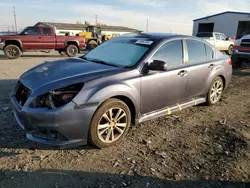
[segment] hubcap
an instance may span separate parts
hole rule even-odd
[[[113,108],[112,108],[105,112],[101,117],[98,124],[98,136],[101,141],[105,143],[111,143],[119,139],[124,133],[126,129],[127,125],[127,115],[125,111],[121,108],[117,107]]]
[[[16,57],[18,54],[18,50],[15,48],[9,48],[7,51],[8,55],[12,57]]]
[[[73,55],[77,52],[76,51],[75,48],[71,47],[69,50],[69,53]]]
[[[210,99],[212,103],[217,103],[215,102],[219,101],[220,98],[222,93],[223,87],[223,83],[219,80],[218,80],[213,84],[210,95]]]

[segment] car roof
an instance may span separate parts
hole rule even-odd
[[[128,38],[142,38],[154,40],[160,40],[174,38],[180,38],[178,37],[183,38],[181,37],[190,38],[194,38],[194,37],[186,35],[177,34],[173,33],[150,33],[142,32],[138,32],[136,33],[130,33],[122,35],[119,36],[120,39],[121,37]]]

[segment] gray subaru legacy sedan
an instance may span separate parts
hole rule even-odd
[[[11,93],[11,101],[14,111],[15,118],[20,126],[25,130],[27,138],[33,141],[63,147],[83,145],[89,142],[100,148],[111,146],[121,141],[128,131],[131,123],[139,123],[162,116],[169,115],[175,112],[203,103],[214,106],[221,98],[223,92],[230,82],[232,71],[231,59],[214,48],[203,40],[195,37],[171,34],[138,33],[120,36],[105,42],[82,57],[53,61],[47,61],[25,72],[20,78],[16,86]]]

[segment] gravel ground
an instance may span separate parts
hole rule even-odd
[[[42,145],[26,140],[24,133],[15,123],[8,97],[11,89],[21,74],[28,69],[46,60],[63,58],[54,52],[50,54],[29,53],[17,60],[8,60],[0,53],[0,157],[0,187],[5,188],[9,187],[13,188],[17,187],[30,188],[39,187],[43,188],[76,187],[167,187],[213,188],[217,187],[236,188],[250,188],[250,69],[244,69],[235,71],[229,88],[225,91],[222,101],[216,106],[208,107],[203,105],[187,109],[170,117],[163,117],[132,127],[124,140],[117,146],[100,150],[87,146],[62,150]]]

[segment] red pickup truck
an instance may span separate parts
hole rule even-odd
[[[52,27],[35,26],[31,26],[25,28],[17,33],[16,35],[10,35],[0,36],[0,49],[4,51],[5,55],[10,59],[15,59],[20,57],[21,53],[28,51],[44,51],[57,50],[61,55],[65,53],[70,57],[76,56],[80,51],[80,49],[85,48],[85,42],[83,37],[77,36],[56,36],[55,31]]]

